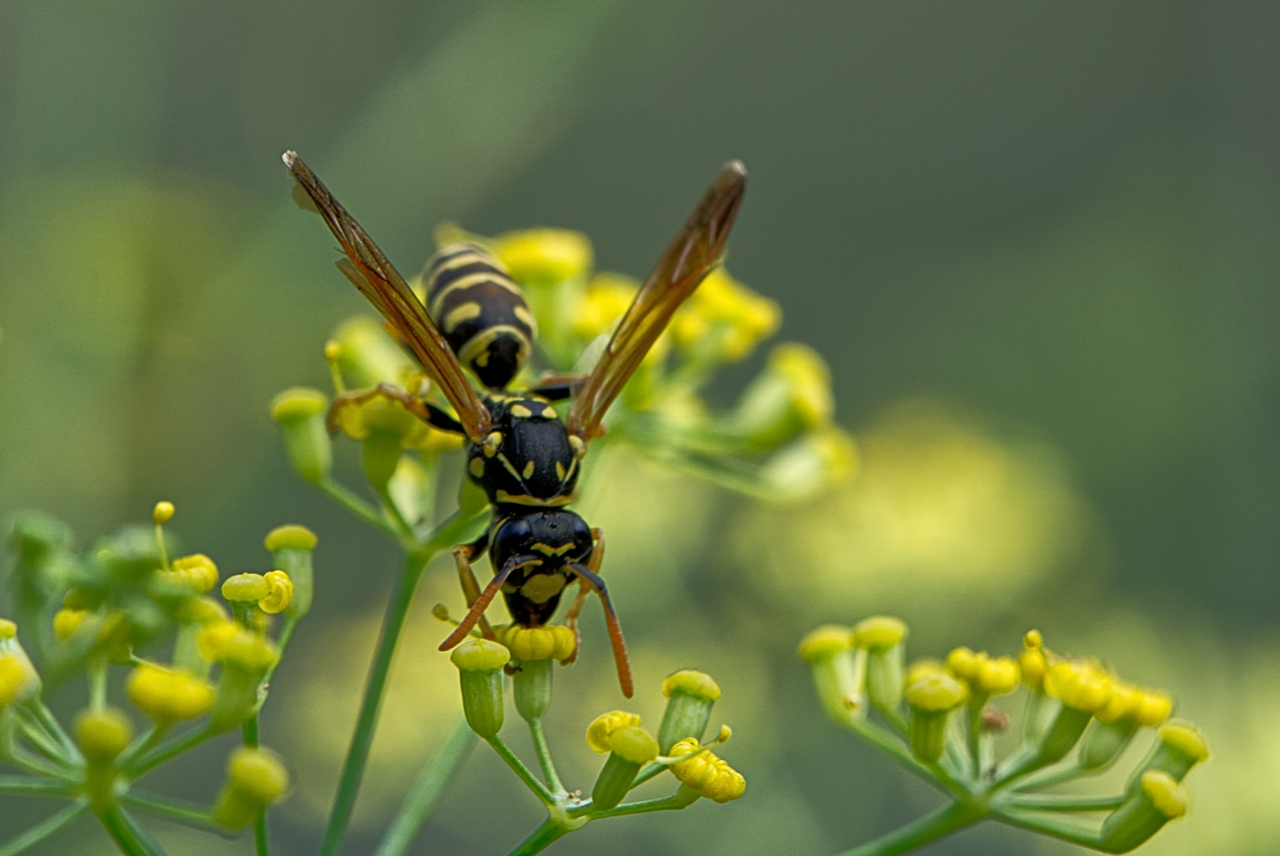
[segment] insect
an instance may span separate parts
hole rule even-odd
[[[369,237],[297,155],[290,151],[282,156],[288,169],[337,239],[346,257],[337,263],[340,270],[391,324],[452,407],[457,418],[400,389],[384,384],[377,392],[398,399],[408,410],[436,427],[467,436],[467,473],[486,493],[493,508],[491,523],[479,539],[453,551],[469,612],[439,648],[448,651],[477,627],[490,638],[494,637],[482,614],[501,590],[512,619],[522,627],[541,627],[551,619],[567,586],[577,582],[580,589],[567,617],[572,627],[587,596],[594,591],[602,603],[623,695],[631,697],[633,688],[621,627],[599,570],[604,550],[603,534],[566,507],[573,499],[580,463],[591,440],[603,433],[602,420],[623,387],[683,303],[719,261],[745,190],[746,174],[741,162],[731,161],[722,168],[681,230],[664,252],[619,323],[595,368],[583,379],[527,393],[507,393],[506,388],[527,357],[534,330],[531,317],[519,319],[523,296],[516,302],[502,295],[519,293],[514,287],[471,294],[472,300],[450,299],[449,283],[428,294],[431,313]],[[433,256],[427,279],[439,282],[438,272],[475,263],[493,267],[493,260],[475,245],[454,245]],[[482,591],[470,564],[487,550],[495,575]],[[520,324],[479,324],[464,330],[461,321],[501,315],[503,300]],[[574,399],[563,422],[550,401],[571,394]],[[463,372],[464,361],[488,389],[478,394]],[[456,296],[470,286],[465,278],[447,277]],[[517,332],[504,343],[492,330],[504,325]],[[496,268],[471,271],[491,279],[506,273]]]

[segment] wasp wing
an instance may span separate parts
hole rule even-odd
[[[718,262],[745,192],[746,172],[742,162],[734,160],[724,165],[681,230],[676,236],[646,280],[612,336],[599,362],[580,387],[566,421],[567,431],[588,440],[599,435],[601,420],[632,374],[669,323],[676,310],[692,293]]]
[[[467,379],[455,355],[419,300],[402,277],[363,229],[348,213],[296,153],[288,150],[283,156],[284,163],[299,186],[306,194],[339,242],[347,258],[339,261],[338,267],[353,284],[405,339],[429,375],[455,410],[467,436],[474,441],[481,440],[490,427],[490,415]]]

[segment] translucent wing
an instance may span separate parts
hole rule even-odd
[[[359,224],[353,219],[296,153],[288,150],[283,156],[284,163],[300,187],[310,199],[340,244],[347,258],[338,262],[339,269],[405,339],[429,375],[455,410],[468,438],[480,441],[491,426],[489,413],[468,381],[455,355],[415,294]]]
[[[599,435],[601,420],[632,374],[669,323],[674,313],[718,262],[745,191],[746,171],[742,163],[735,160],[724,165],[681,230],[676,236],[644,283],[613,335],[598,364],[580,387],[566,421],[567,430],[587,440]]]

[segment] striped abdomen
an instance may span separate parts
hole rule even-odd
[[[485,386],[492,389],[503,389],[510,383],[528,358],[536,332],[536,324],[522,293],[500,262],[479,245],[465,243],[445,246],[429,259],[424,275],[427,309],[462,364],[470,368]]]

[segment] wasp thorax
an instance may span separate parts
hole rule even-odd
[[[493,396],[486,401],[493,424],[492,430],[480,444],[472,447],[467,468],[471,476],[486,492],[492,503],[540,506],[561,506],[569,503],[577,479],[579,454],[560,417],[547,400],[537,396]]]

